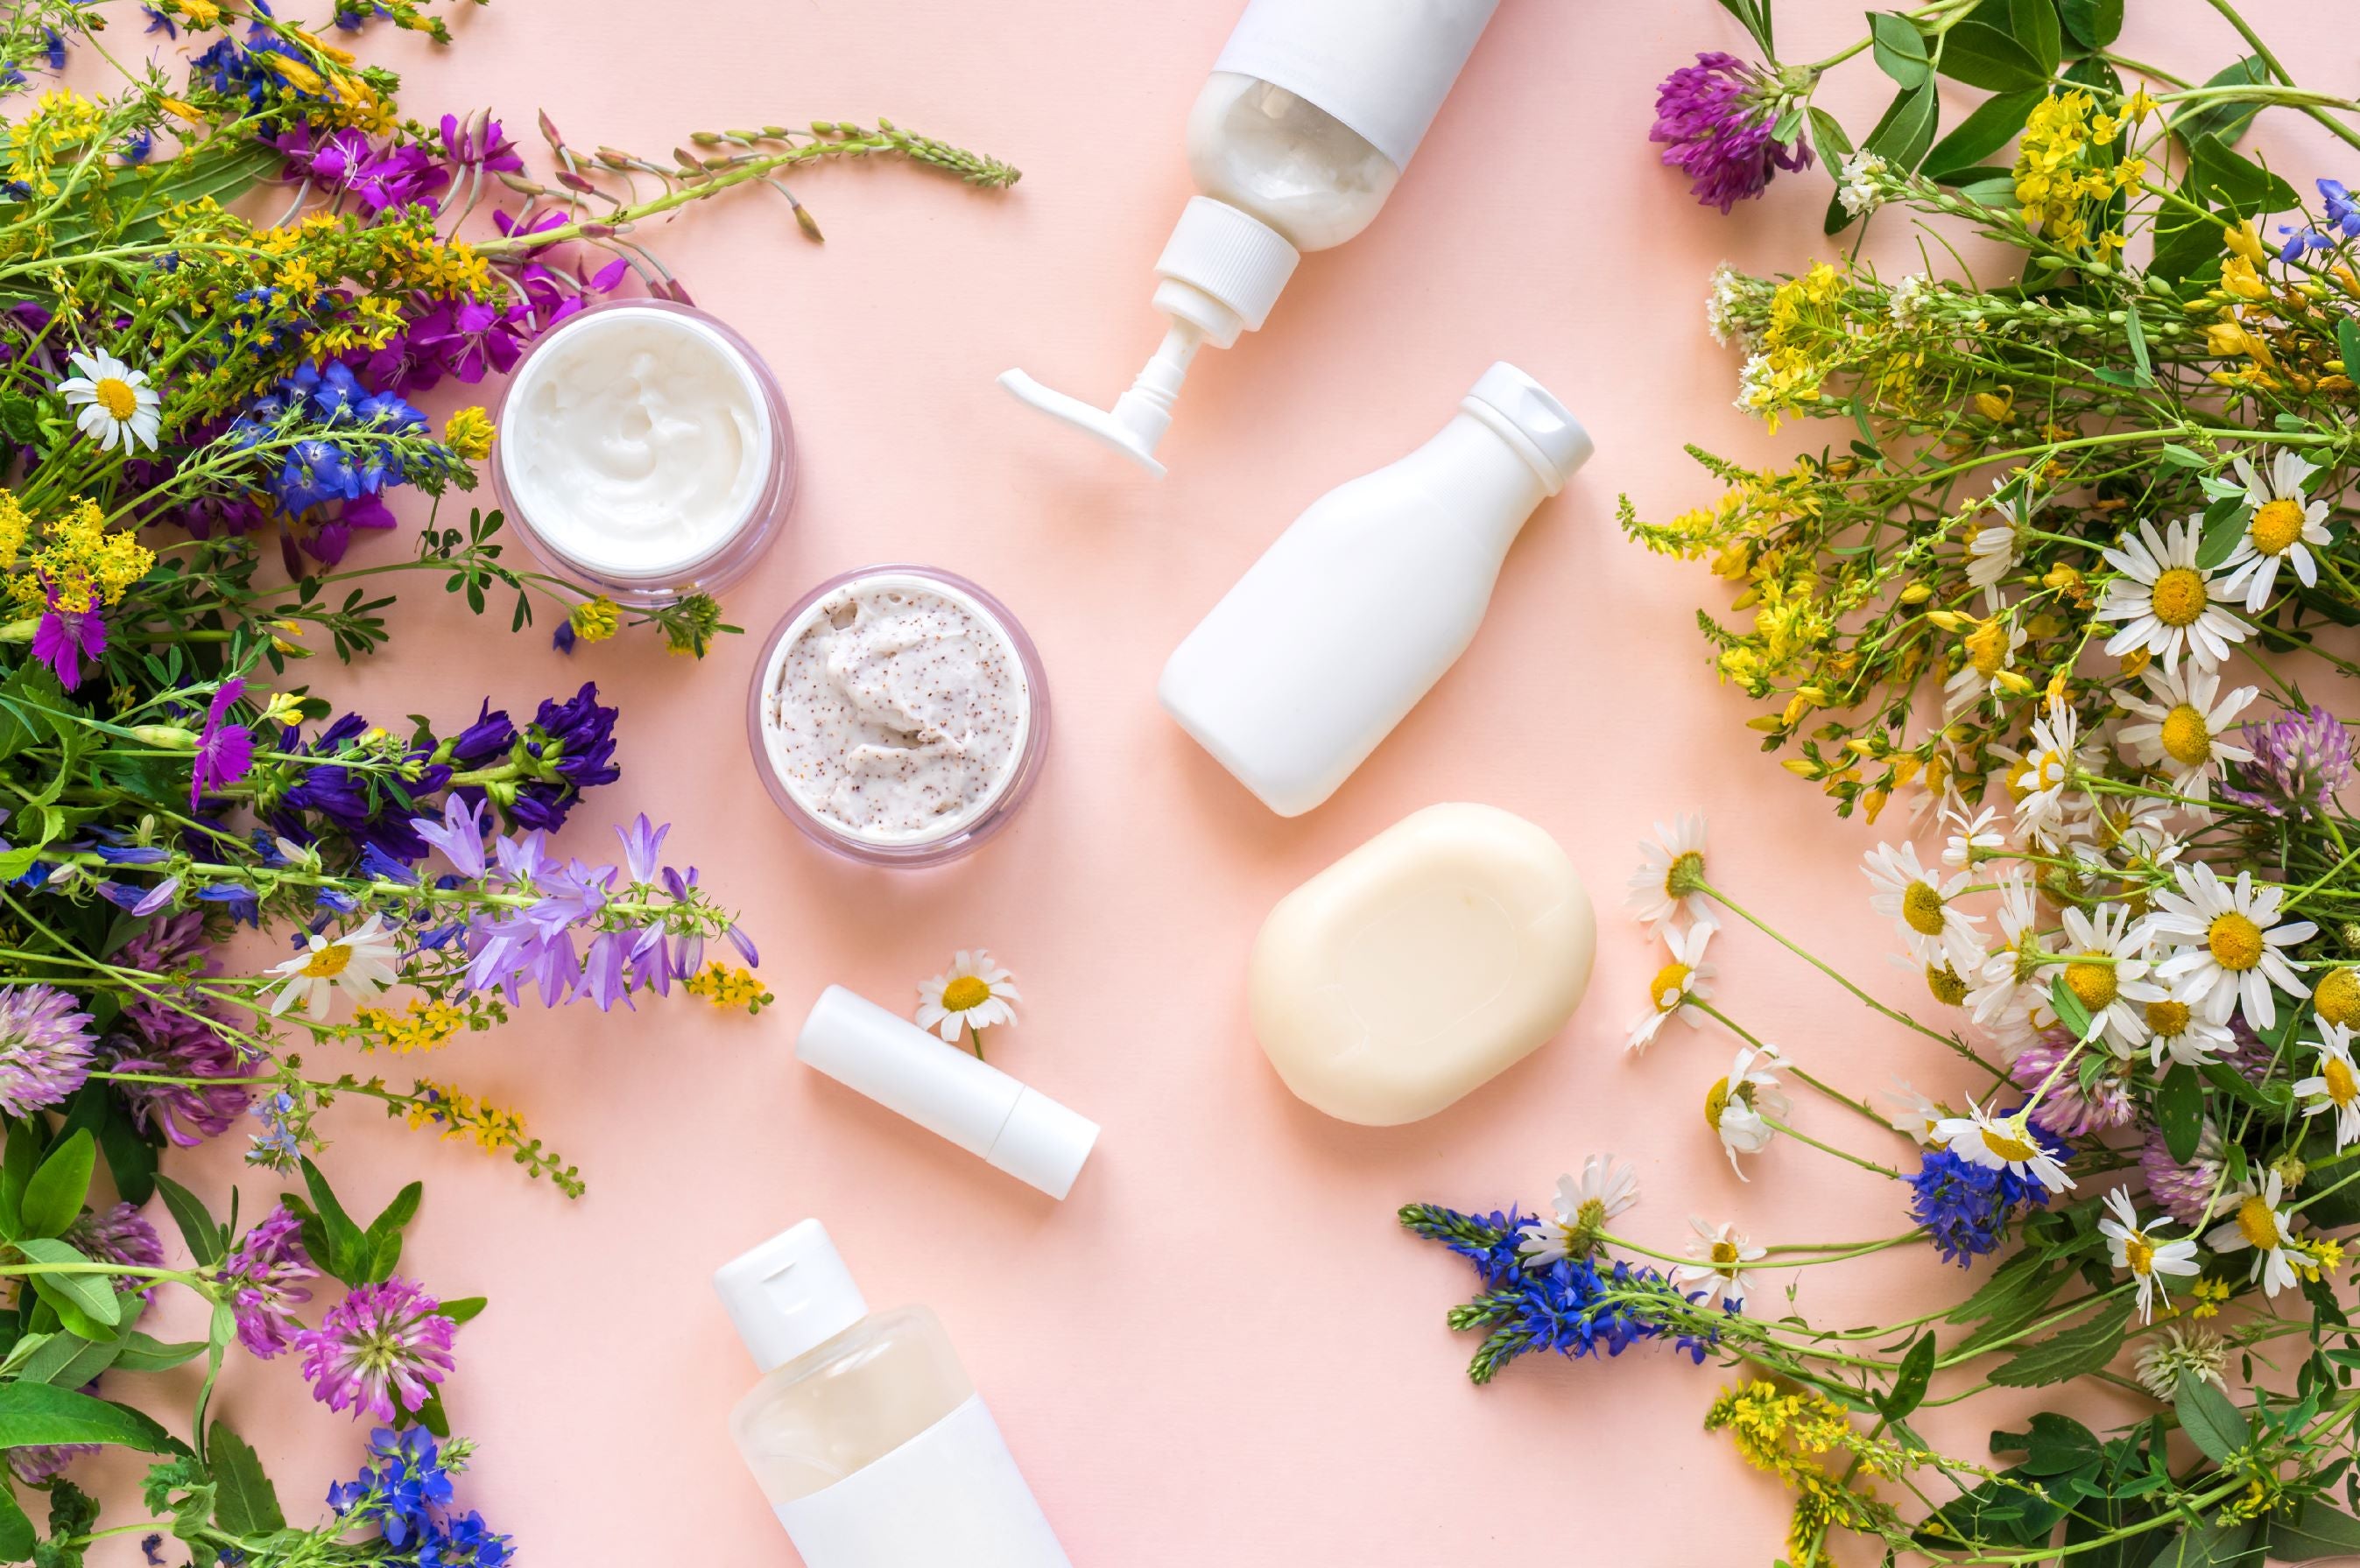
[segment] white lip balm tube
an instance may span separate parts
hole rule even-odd
[[[831,985],[823,992],[800,1029],[795,1052],[802,1062],[1052,1196],[1064,1200],[1098,1137],[1099,1126],[980,1060],[842,986]]]

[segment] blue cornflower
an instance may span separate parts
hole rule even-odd
[[[1913,1191],[1909,1212],[1914,1222],[1924,1228],[1944,1259],[1968,1269],[1973,1258],[1996,1250],[2008,1223],[2024,1208],[2047,1206],[2049,1192],[2043,1185],[2008,1171],[1976,1165],[1942,1148],[1924,1151],[1920,1171],[1908,1179]],[[2064,1148],[2036,1127],[2032,1132],[2057,1151]]]

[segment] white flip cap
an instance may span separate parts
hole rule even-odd
[[[831,985],[818,998],[799,1032],[795,1053],[804,1062],[1057,1199],[1065,1197],[1101,1130],[1097,1124],[1027,1087],[1012,1077],[844,987]]]
[[[999,383],[1025,403],[1082,430],[1161,477],[1165,468],[1153,456],[1196,348],[1205,342],[1225,349],[1244,331],[1259,330],[1300,259],[1300,253],[1278,232],[1245,212],[1206,196],[1191,198],[1155,266],[1160,281],[1153,304],[1171,321],[1165,337],[1128,391],[1109,410],[1046,387],[1018,368],[1002,373]]]
[[[716,1269],[712,1282],[744,1345],[764,1374],[796,1358],[865,1318],[869,1310],[862,1294],[819,1220],[809,1218]]]
[[[1558,493],[1573,474],[1594,454],[1594,444],[1585,429],[1557,398],[1526,373],[1505,361],[1496,362],[1482,375],[1461,404],[1510,441],[1541,477],[1550,496]]]

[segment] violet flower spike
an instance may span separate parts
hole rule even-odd
[[[410,818],[410,828],[432,847],[440,850],[455,869],[469,879],[484,877],[486,867],[484,845],[484,813],[482,804],[466,800],[455,790],[445,799],[442,823],[424,818]]]
[[[1666,144],[1660,160],[1690,175],[1690,190],[1699,202],[1728,213],[1737,201],[1759,196],[1777,169],[1800,170],[1811,163],[1811,149],[1798,136],[1790,143],[1779,143],[1771,134],[1789,100],[1800,98],[1787,80],[1722,51],[1700,53],[1695,64],[1676,69],[1660,85],[1650,141]]]
[[[671,828],[670,824],[653,825],[646,813],[640,812],[628,828],[618,827],[615,830],[622,843],[630,882],[634,884],[653,884],[657,879],[661,864],[661,847]]]

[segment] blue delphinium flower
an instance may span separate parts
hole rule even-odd
[[[492,1531],[476,1511],[457,1512],[453,1506],[455,1464],[431,1434],[417,1426],[399,1433],[382,1427],[373,1434],[367,1455],[377,1464],[364,1464],[355,1479],[330,1486],[328,1506],[350,1529],[376,1525],[384,1542],[398,1553],[387,1562],[413,1562],[421,1568],[499,1568],[512,1558],[510,1537]]]
[[[1909,1212],[1914,1222],[1924,1228],[1944,1259],[1970,1269],[1973,1258],[1995,1251],[2009,1223],[2026,1209],[2047,1206],[2050,1193],[2040,1182],[2007,1171],[1976,1165],[1942,1148],[1925,1150],[1918,1173],[1907,1179],[1913,1190]],[[2027,1130],[2060,1160],[2070,1157],[2070,1147],[2037,1126]]]

